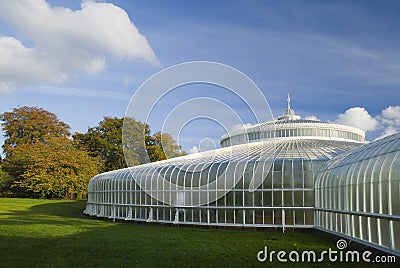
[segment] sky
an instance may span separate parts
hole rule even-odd
[[[366,131],[367,140],[371,141],[398,132],[400,128],[400,34],[400,1],[239,1],[146,1],[16,0],[12,1],[0,0],[0,114],[24,106],[36,106],[49,110],[71,126],[71,132],[86,132],[88,128],[95,126],[106,116],[123,117],[136,91],[154,75],[171,66],[192,61],[211,61],[231,66],[249,77],[259,88],[268,102],[270,110],[262,105],[246,106],[242,99],[225,88],[210,84],[189,84],[175,88],[156,102],[147,120],[153,132],[161,130],[174,109],[186,101],[208,97],[222,105],[208,105],[198,101],[192,107],[201,114],[205,110],[210,114],[224,114],[223,107],[229,106],[242,124],[249,125],[259,122],[253,114],[270,113],[277,118],[286,107],[286,94],[290,93],[292,108],[304,118],[310,118],[354,126]],[[202,146],[206,149],[218,146],[220,136],[235,126],[234,121],[219,122],[210,118],[192,116],[192,120],[186,122],[176,138],[186,152],[195,152]],[[246,98],[255,93],[249,91],[240,97]]]

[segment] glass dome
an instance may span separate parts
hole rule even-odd
[[[290,97],[288,94],[288,105],[284,112],[285,113],[276,120],[241,128],[226,134],[221,137],[220,145],[224,147],[240,144],[269,139],[286,138],[292,137],[310,139],[321,139],[356,142],[365,142],[365,132],[356,128],[344,125],[314,120],[302,120],[300,116],[295,114],[295,111],[290,106]]]

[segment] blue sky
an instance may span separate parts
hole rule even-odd
[[[167,67],[187,61],[212,61],[229,65],[245,73],[259,86],[268,101],[274,116],[279,116],[285,107],[287,92],[291,94],[293,108],[303,117],[314,116],[321,120],[348,124],[366,129],[368,141],[400,130],[400,34],[399,1],[166,1],[102,1],[54,0],[50,1],[38,0],[0,2],[0,113],[25,105],[42,107],[51,111],[71,126],[72,131],[85,132],[89,126],[94,126],[105,116],[123,117],[134,91],[152,75]],[[249,109],[235,97],[218,87],[207,85],[183,86],[165,97],[154,111],[149,122],[153,131],[161,129],[163,118],[178,104],[195,97],[211,97],[227,103],[241,116],[243,123],[256,123]],[[201,140],[209,137],[217,142],[224,130],[214,122],[202,119],[190,123],[181,132],[180,143],[187,152]]]

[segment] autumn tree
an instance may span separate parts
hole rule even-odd
[[[90,157],[86,151],[77,148],[76,144],[70,140],[69,126],[65,123],[59,120],[55,114],[38,107],[26,107],[16,108],[11,112],[7,112],[0,115],[3,129],[5,132],[5,142],[3,147],[6,157],[2,164],[3,169],[9,174],[12,179],[12,186],[14,191],[18,194],[26,194],[30,196],[53,197],[61,198],[66,197],[71,193],[85,193],[89,179],[93,177],[98,171],[98,159]]]
[[[2,128],[5,133],[4,135],[5,141],[3,146],[3,150],[7,158],[14,148],[23,144],[31,144],[37,142],[45,142],[46,137],[70,137],[69,125],[59,120],[56,115],[44,109],[37,107],[31,107],[25,106],[20,108],[15,108],[10,112],[6,112],[0,115],[0,119],[2,122]]]
[[[84,151],[77,149],[71,141],[64,137],[54,137],[50,136],[46,138],[46,142],[38,142],[15,147],[12,154],[6,161],[8,168],[15,177],[13,185],[21,190],[28,193],[32,193],[43,198],[68,198],[72,193],[83,194],[87,192],[87,186],[90,179],[99,172],[99,166],[96,160],[91,157]]]

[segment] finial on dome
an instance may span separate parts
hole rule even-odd
[[[287,101],[287,109],[285,109],[284,114],[280,117],[278,117],[278,120],[299,120],[301,117],[295,114],[295,111],[291,108],[290,104],[291,100],[290,98],[290,94],[288,92]]]

